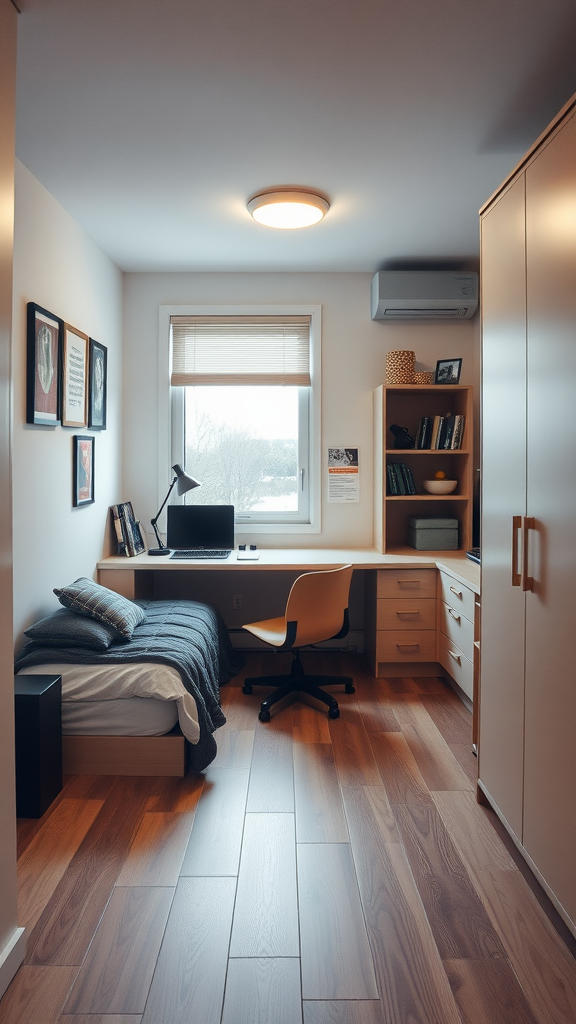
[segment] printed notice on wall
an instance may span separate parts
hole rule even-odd
[[[342,503],[359,502],[359,448],[328,448],[328,503]]]

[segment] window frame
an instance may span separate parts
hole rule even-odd
[[[173,388],[170,384],[171,366],[170,317],[191,315],[204,316],[264,316],[309,315],[311,319],[310,328],[310,360],[311,382],[309,393],[307,416],[308,434],[308,466],[301,467],[307,472],[308,512],[306,520],[293,518],[284,521],[264,519],[270,513],[258,513],[248,516],[238,516],[236,522],[237,532],[253,536],[257,534],[294,534],[319,533],[321,529],[321,438],[320,434],[321,416],[320,404],[321,390],[321,305],[207,305],[187,304],[181,305],[160,306],[159,387],[158,499],[160,504],[166,492],[169,467],[176,463],[184,463],[184,388]],[[299,417],[304,416],[300,402]],[[300,418],[299,429],[303,426]]]

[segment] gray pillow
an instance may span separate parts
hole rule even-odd
[[[86,578],[80,578],[69,586],[59,589],[55,588],[54,592],[62,605],[79,614],[89,616],[115,628],[120,636],[130,639],[136,626],[144,620],[145,614],[141,608],[126,598]]]
[[[116,628],[101,621],[78,614],[66,608],[62,608],[35,623],[24,631],[25,636],[45,646],[64,647],[81,647],[98,650],[107,650],[113,641],[119,639]]]

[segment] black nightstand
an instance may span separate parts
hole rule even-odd
[[[22,817],[38,818],[42,816],[62,788],[61,675],[16,675],[15,680],[15,727],[17,816]]]

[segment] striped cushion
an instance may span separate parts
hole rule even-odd
[[[80,578],[69,586],[59,589],[55,588],[54,591],[61,604],[79,614],[89,616],[115,628],[120,636],[130,639],[136,626],[144,620],[145,614],[141,608],[126,598],[86,578]]]
[[[98,650],[107,650],[113,642],[119,640],[117,629],[104,622],[78,614],[67,608],[61,608],[33,624],[24,631],[24,635],[32,640],[39,642],[42,646],[59,647],[80,647]]]

